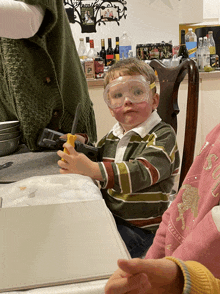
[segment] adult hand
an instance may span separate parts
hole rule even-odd
[[[76,138],[76,141],[78,141],[84,144],[86,140],[86,138],[78,134],[75,134]],[[61,139],[67,140],[67,134],[63,134],[65,135],[60,136]]]
[[[172,261],[165,259],[154,259],[156,260],[139,259],[135,258],[130,260],[118,260],[118,264],[119,268],[110,278],[107,283],[105,289],[105,294],[160,294],[165,293],[182,294],[184,285],[184,280],[182,272],[178,265]]]
[[[64,159],[66,161],[59,160],[57,164],[61,167],[60,172],[62,174],[66,174],[70,173],[79,174],[91,177],[93,179],[101,181],[103,179],[99,168],[98,163],[91,161],[87,156],[82,153],[77,152],[74,147],[70,144],[66,143],[62,146],[64,147],[68,150],[69,154],[63,152],[63,151],[59,150],[57,153],[60,157]]]

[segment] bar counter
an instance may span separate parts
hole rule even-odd
[[[220,70],[214,70],[216,71],[209,72],[205,72],[201,71],[199,72],[200,78],[200,80],[219,79],[220,79]],[[103,87],[103,79],[87,79],[88,87],[90,88]],[[185,78],[187,81],[187,74]]]

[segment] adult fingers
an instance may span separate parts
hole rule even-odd
[[[156,273],[159,277],[164,271],[168,271],[173,269],[169,267],[176,264],[171,261],[164,259],[153,260],[149,259],[145,259],[133,258],[135,259],[127,260],[123,260],[125,259],[118,260],[118,266],[119,266],[121,270],[125,271],[126,273],[133,274],[143,273],[151,275],[152,273]]]
[[[183,288],[183,275],[178,265],[172,261],[162,258],[164,259],[147,260],[142,259],[122,260],[118,260],[118,264],[121,270],[127,273],[135,275],[141,273],[145,273],[153,289],[167,289],[170,287],[176,287],[177,291],[175,293],[181,292]],[[156,293],[154,292],[148,292],[151,293]],[[163,292],[157,292],[160,293],[165,293]]]
[[[134,274],[141,273],[142,271],[143,273],[146,268],[146,264],[147,260],[143,260],[138,258],[135,258],[130,260],[120,259],[118,260],[118,264],[119,268],[125,272],[133,275]]]
[[[135,275],[124,278],[112,279],[110,278],[105,288],[105,294],[126,294],[139,293],[138,289],[140,289],[141,285],[143,285],[144,284],[147,288],[146,276],[143,277],[143,274],[138,274],[140,275]]]
[[[63,134],[65,135],[60,136],[61,139],[67,139],[67,134]]]

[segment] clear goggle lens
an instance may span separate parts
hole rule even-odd
[[[126,98],[130,100],[133,103],[140,103],[144,101],[149,101],[150,89],[154,88],[156,83],[150,84],[150,82],[145,80],[146,79],[142,76],[138,75],[139,76],[133,76],[128,78],[127,76],[123,76],[118,78],[107,85],[104,92],[104,99],[108,106],[113,109],[121,107],[123,105]]]

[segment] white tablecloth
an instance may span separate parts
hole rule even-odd
[[[55,175],[36,176],[24,179],[11,184],[0,184],[0,194],[3,199],[3,203],[2,207],[13,207],[35,205],[53,204],[64,203],[87,200],[97,200],[103,198],[100,191],[91,178],[85,176],[74,174],[70,174],[64,175],[59,174]]]
[[[39,288],[31,290],[25,291],[21,291],[5,292],[2,294],[104,294],[104,288],[107,281],[108,280],[99,280],[95,281],[80,283],[73,284],[61,286],[43,288]]]
[[[99,188],[94,183],[91,178],[79,175],[70,174],[66,175],[58,175],[38,176],[29,178],[10,184],[6,184],[0,185],[0,196],[3,198],[2,207],[12,207],[50,204],[63,203],[86,200],[97,200],[102,198]],[[26,291],[6,292],[13,294],[47,294],[51,293],[56,294],[103,294],[105,285],[108,280],[96,280],[98,281],[86,282],[54,287],[40,288]]]

